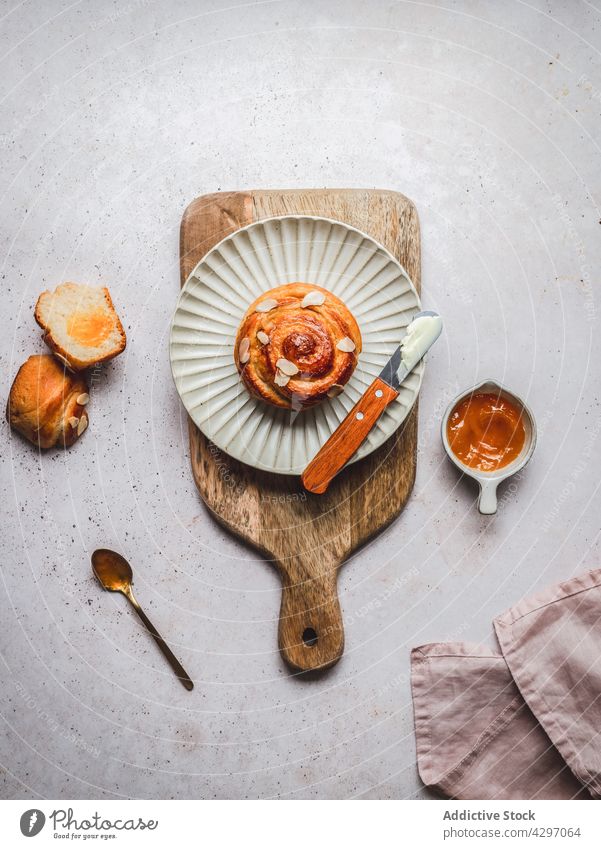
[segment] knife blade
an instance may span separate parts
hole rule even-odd
[[[442,330],[442,320],[437,313],[427,310],[416,314],[407,328],[407,332],[380,373],[304,470],[301,476],[303,486],[312,493],[321,494],[325,492],[331,481],[358,449],[384,410],[398,395],[403,382],[438,338]]]

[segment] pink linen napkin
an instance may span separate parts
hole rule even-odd
[[[413,650],[411,659],[418,769],[424,783],[448,797],[479,799],[559,799],[601,797],[601,569],[568,581],[521,602],[500,617],[494,623],[502,654],[462,643],[425,645]]]
[[[510,671],[523,697],[578,780],[597,798],[601,798],[601,570],[595,570],[546,590],[528,600],[521,602],[494,621],[497,636]]]
[[[411,660],[418,770],[423,783],[444,795],[459,799],[569,799],[577,797],[582,789],[521,696],[502,655],[462,643],[425,645],[413,650]]]

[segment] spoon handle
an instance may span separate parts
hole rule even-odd
[[[125,593],[127,597],[147,629],[155,640],[158,646],[185,688],[192,691],[194,684],[179,661],[175,656],[167,644],[144,612],[130,589],[129,592]]]

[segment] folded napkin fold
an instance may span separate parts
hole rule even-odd
[[[446,796],[464,799],[560,799],[601,797],[601,570],[595,570],[520,602],[493,622],[502,653],[463,643],[433,644],[414,648],[411,659],[418,769],[424,783]]]

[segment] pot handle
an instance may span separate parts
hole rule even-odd
[[[490,480],[482,480],[484,481],[479,481],[480,489],[478,501],[478,509],[481,514],[490,515],[497,513],[497,491],[498,481]]]

